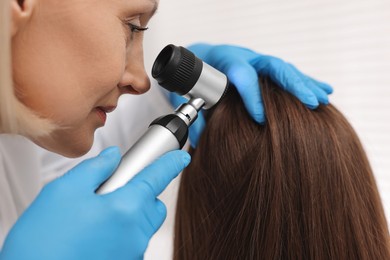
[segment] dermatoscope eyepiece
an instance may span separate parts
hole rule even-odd
[[[215,105],[223,96],[227,90],[229,82],[226,76],[222,73],[195,56],[192,52],[183,47],[169,44],[160,52],[155,61],[152,68],[152,75],[162,87],[172,92],[175,92],[190,99],[195,98],[202,98],[205,102],[204,108],[207,109]]]

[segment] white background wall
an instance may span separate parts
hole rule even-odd
[[[165,45],[171,43],[184,46],[199,41],[214,43],[225,43],[243,45],[262,53],[277,56],[296,65],[302,71],[333,86],[335,91],[330,98],[331,102],[341,110],[354,127],[362,141],[373,167],[387,216],[390,223],[390,1],[386,0],[319,0],[315,1],[303,0],[288,1],[274,0],[270,1],[258,0],[160,0],[160,9],[149,26],[150,30],[146,33],[145,59],[149,71],[156,56]],[[168,190],[163,196],[167,197],[172,196],[173,192]],[[171,239],[168,235],[156,239]],[[152,247],[159,243],[153,242]],[[147,257],[153,255],[148,252]],[[172,217],[171,211],[168,216]]]

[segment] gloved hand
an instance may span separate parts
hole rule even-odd
[[[190,161],[189,155],[183,151],[174,151],[166,154],[139,173],[126,185],[111,193],[103,195],[97,195],[95,191],[103,181],[109,177],[117,166],[121,158],[118,147],[113,147],[105,150],[97,157],[84,161],[63,176],[47,185],[14,225],[6,239],[1,256],[1,260],[38,259],[42,260],[51,259],[83,260],[88,259],[142,259],[150,238],[160,227],[166,216],[166,209],[164,204],[156,198]]]
[[[200,43],[188,47],[197,57],[227,75],[229,79],[237,89],[242,99],[247,110],[254,120],[261,124],[265,122],[264,108],[259,87],[258,75],[264,76],[268,76],[279,86],[299,99],[303,104],[312,109],[318,107],[319,103],[328,104],[328,95],[333,92],[332,87],[327,84],[315,80],[297,70],[293,65],[285,62],[278,58],[257,53],[248,49],[229,45],[212,45]],[[192,147],[195,147],[202,131],[205,125],[205,121],[201,113],[198,118],[191,127],[189,135]],[[186,100],[175,93],[170,93],[170,99],[172,104],[176,107]]]

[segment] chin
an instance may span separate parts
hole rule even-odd
[[[63,149],[59,149],[56,151],[52,151],[58,154],[62,155],[69,158],[75,158],[80,157],[84,155],[89,152],[92,146],[92,143],[91,145],[77,146],[73,146]]]
[[[89,152],[93,144],[94,139],[92,134],[91,137],[85,135],[84,138],[80,138],[75,142],[74,139],[70,140],[63,138],[57,138],[54,136],[49,136],[37,139],[38,140],[33,140],[36,144],[47,150],[66,157],[71,158],[75,158],[80,157],[84,155]]]

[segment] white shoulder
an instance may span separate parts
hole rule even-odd
[[[42,187],[41,168],[39,157],[36,151],[36,145],[24,137],[12,135],[1,134],[0,137],[0,244],[1,246],[4,236],[17,218],[32,201],[39,192]]]

